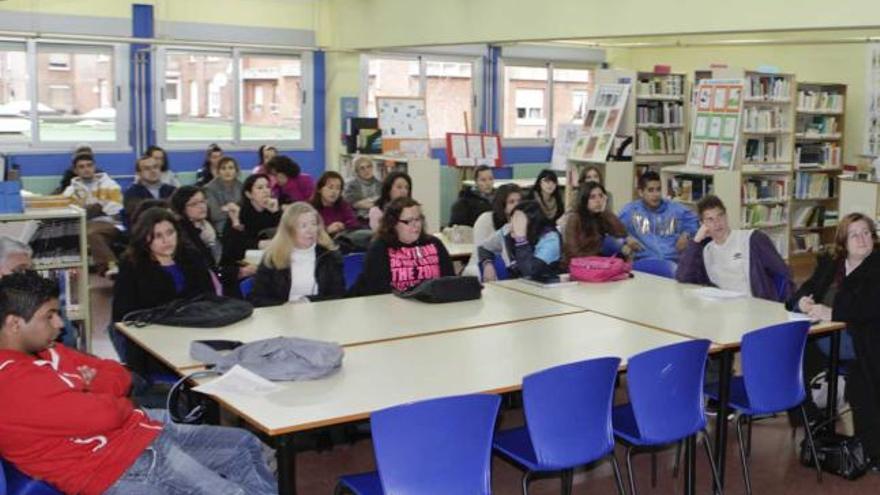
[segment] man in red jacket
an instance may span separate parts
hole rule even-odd
[[[59,309],[57,285],[31,271],[8,275],[0,279],[0,449],[0,456],[29,475],[46,481],[68,494],[146,494],[150,493],[253,494],[277,493],[276,482],[263,461],[260,441],[248,432],[232,428],[167,424],[152,420],[126,398],[130,384],[130,373],[116,362],[91,357],[54,342],[62,326]]]

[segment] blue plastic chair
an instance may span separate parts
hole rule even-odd
[[[674,279],[677,267],[677,263],[671,261],[652,258],[646,258],[644,259],[634,261],[632,268],[636,271],[647,273],[667,278]]]
[[[500,254],[496,254],[493,260],[493,266],[495,270],[497,280],[505,280],[511,277],[510,276],[508,270],[503,258]],[[483,265],[480,263],[479,267],[481,279],[482,279],[483,269]]]
[[[254,277],[249,277],[242,279],[239,283],[239,287],[241,294],[244,299],[247,299],[250,294],[253,290],[254,284]]]
[[[555,367],[526,376],[523,380],[523,405],[527,426],[497,432],[494,443],[495,451],[525,470],[522,480],[523,495],[528,495],[528,483],[533,473],[560,473],[562,480],[564,493],[571,493],[573,468],[586,465],[606,457],[612,462],[619,495],[626,495],[614,451],[614,439],[611,426],[611,414],[615,384],[620,358],[610,357],[579,362]]]
[[[732,379],[730,385],[729,405],[736,413],[737,434],[746,492],[751,494],[751,484],[742,426],[754,417],[768,415],[799,407],[805,427],[807,441],[816,464],[817,478],[821,482],[821,468],[819,464],[808,419],[803,405],[806,395],[802,372],[804,351],[810,323],[806,321],[794,321],[771,326],[750,332],[743,337],[741,353],[743,375]],[[707,387],[707,396],[718,399],[717,383]]]
[[[625,238],[621,238],[610,235],[604,235],[600,251],[601,256],[612,256],[617,255],[625,244]]]
[[[631,495],[637,494],[632,464],[632,456],[639,450],[650,450],[675,444],[699,433],[703,433],[703,443],[712,468],[713,481],[720,492],[716,465],[709,445],[703,399],[703,381],[708,350],[710,344],[709,340],[693,340],[654,349],[631,357],[628,362],[627,378],[629,403],[615,407],[612,412],[614,435],[627,446],[627,466]]]
[[[0,459],[0,494],[17,495],[63,495],[62,492],[56,489],[44,481],[33,479],[22,472],[9,462]]]
[[[371,421],[378,472],[341,477],[334,493],[344,493],[345,489],[357,495],[381,495],[385,493],[430,495],[461,494],[487,495],[491,493],[491,450],[494,427],[500,403],[500,396],[478,394],[434,399],[393,407],[372,413]]]
[[[350,289],[357,279],[363,270],[364,261],[365,257],[365,253],[357,252],[359,253],[351,253],[343,257],[343,272],[346,290]]]

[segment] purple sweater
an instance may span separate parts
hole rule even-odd
[[[749,238],[750,282],[752,296],[775,301],[783,302],[788,299],[793,289],[793,285],[788,267],[778,253],[771,240],[763,232],[755,230]],[[704,285],[712,285],[704,265],[703,256],[703,249],[712,239],[707,239],[700,243],[689,241],[687,247],[680,255],[675,278],[680,282]],[[784,278],[784,288],[781,295],[777,287],[777,283],[781,283]]]
[[[337,222],[341,222],[345,225],[345,229],[348,230],[364,228],[356,216],[351,206],[345,201],[340,199],[334,206],[327,207],[325,206],[318,209],[324,223],[325,227]]]
[[[277,198],[283,204],[301,201],[310,201],[315,190],[315,184],[311,177],[304,173],[300,173],[296,178],[291,179],[283,186],[277,183],[272,187],[273,196]]]

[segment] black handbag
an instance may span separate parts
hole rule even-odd
[[[481,298],[482,285],[477,277],[471,276],[446,276],[427,280],[405,291],[394,293],[399,297],[407,299],[415,299],[419,301],[430,303],[445,303],[472,300]]]
[[[222,327],[248,318],[253,312],[254,308],[252,304],[243,300],[207,293],[188,299],[178,299],[157,307],[129,312],[123,317],[123,321],[127,326],[141,327],[151,324],[158,324],[183,327],[210,328]]]
[[[814,440],[820,467],[824,471],[849,480],[854,480],[865,474],[867,470],[866,456],[862,444],[858,438],[833,433],[816,436]],[[815,463],[806,438],[800,444],[800,459],[803,466],[813,467]]]

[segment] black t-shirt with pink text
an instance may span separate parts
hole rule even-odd
[[[366,254],[363,272],[352,289],[352,295],[365,295],[389,293],[393,290],[404,291],[428,279],[454,275],[454,270],[447,251],[440,240],[432,236],[426,236],[412,244],[406,245],[401,243],[389,244],[380,239],[371,244]]]

